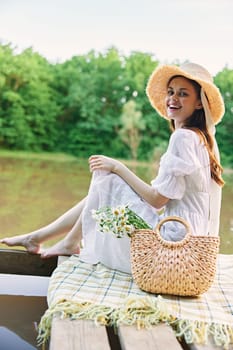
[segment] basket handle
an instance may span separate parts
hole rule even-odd
[[[160,230],[162,225],[166,222],[171,221],[175,221],[179,222],[185,226],[187,232],[186,233],[186,234],[190,234],[191,232],[190,226],[186,220],[180,217],[176,216],[170,216],[163,218],[157,225],[155,229],[155,231],[159,233]]]

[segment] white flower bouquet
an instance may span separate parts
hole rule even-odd
[[[128,207],[128,205],[120,205],[114,208],[108,207],[103,207],[96,210],[92,209],[92,216],[96,221],[98,223],[100,232],[105,233],[110,233],[114,234],[117,238],[121,238],[125,236],[130,237],[135,229],[151,229],[151,227],[137,214]]]

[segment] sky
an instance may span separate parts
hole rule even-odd
[[[26,48],[31,47],[52,62],[61,62],[69,59],[73,56],[87,54],[91,49],[101,53],[114,45],[123,55],[127,55],[134,51],[139,51],[152,54],[161,63],[183,62],[187,60],[204,65],[213,76],[225,67],[233,68],[233,0],[0,0],[0,43],[11,43],[19,51]]]

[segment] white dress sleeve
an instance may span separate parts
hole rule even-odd
[[[170,199],[181,199],[184,194],[186,189],[186,185],[185,176],[189,175],[191,174],[202,166],[199,159],[197,149],[201,142],[197,134],[191,130],[183,129],[177,129],[171,136],[168,147],[167,152],[161,157],[159,170],[158,175],[151,183],[153,187],[155,187],[160,194]]]

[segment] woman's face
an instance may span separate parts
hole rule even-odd
[[[198,97],[197,93],[191,81],[183,77],[174,77],[168,84],[166,100],[165,100],[167,112],[168,119],[173,119],[175,124],[175,128],[179,128],[183,126],[186,119],[190,117],[196,109],[201,109],[202,107],[201,101]]]

